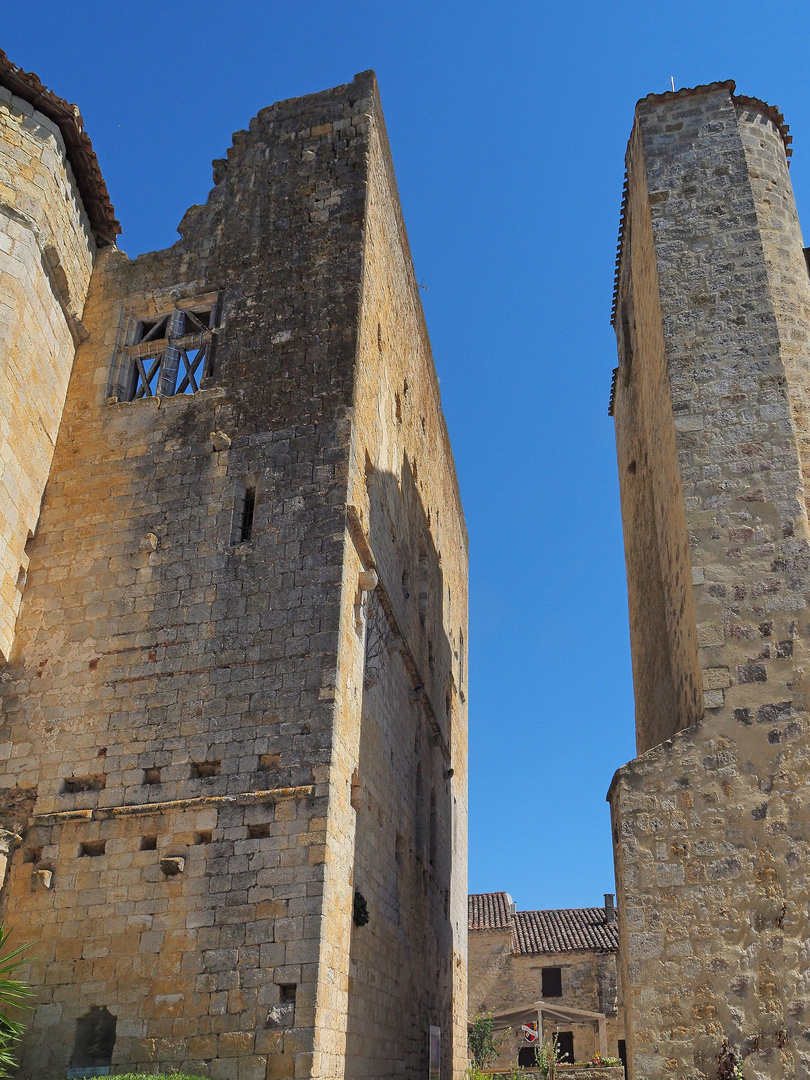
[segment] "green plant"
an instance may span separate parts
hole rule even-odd
[[[136,1073],[131,1072],[124,1074],[115,1074],[114,1080],[209,1080],[207,1078],[196,1075],[176,1073],[177,1072],[156,1074]]]
[[[16,1048],[24,1032],[24,1024],[8,1015],[8,1010],[28,1008],[27,1000],[32,994],[30,987],[22,980],[14,975],[25,962],[19,955],[29,946],[25,944],[9,952],[5,952],[10,934],[0,923],[0,1077],[8,1077],[13,1074],[8,1071],[16,1068]]]
[[[557,1073],[557,1067],[559,1052],[557,1037],[553,1035],[550,1039],[546,1038],[535,1048],[535,1054],[537,1066],[540,1072],[540,1076],[546,1080],[555,1080]]]
[[[503,1035],[496,1036],[494,1032],[494,1022],[490,1014],[486,1016],[478,1016],[468,1028],[468,1048],[476,1069],[480,1071],[495,1061],[500,1051]],[[471,1080],[478,1080],[474,1076]]]

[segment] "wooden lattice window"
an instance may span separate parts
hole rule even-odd
[[[136,324],[133,342],[124,348],[129,371],[125,400],[135,400],[147,397],[164,397],[193,394],[199,390],[204,377],[210,375],[216,314],[216,294],[209,294],[194,300],[181,301],[170,310],[154,317],[141,319]]]

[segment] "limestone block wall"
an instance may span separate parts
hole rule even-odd
[[[810,881],[806,872],[807,707],[804,674],[808,633],[806,605],[810,545],[804,488],[808,282],[786,164],[781,119],[764,103],[734,96],[734,84],[714,85],[640,101],[628,152],[628,183],[616,321],[620,350],[615,407],[630,592],[639,757],[618,771],[611,789],[624,997],[626,1001],[631,1077],[713,1077],[724,1036],[743,1060],[746,1077],[782,1079],[808,1072],[806,949]],[[675,693],[663,719],[638,667],[659,663]],[[634,520],[652,522],[649,546]],[[645,598],[645,572],[659,581]],[[703,716],[691,692],[702,684]]]
[[[373,567],[380,583],[363,598],[361,612],[343,607],[337,727],[333,771],[336,788],[341,783],[349,831],[343,840],[352,887],[368,903],[369,925],[356,926],[334,954],[335,969],[345,975],[348,992],[343,1019],[347,1076],[421,1075],[427,1072],[429,1028],[442,1030],[442,1076],[460,1076],[466,1066],[466,714],[467,538],[431,353],[402,219],[382,117],[376,100],[372,108],[362,299],[349,478],[350,536],[345,589],[356,594],[359,573]],[[330,891],[341,879],[330,876]]]
[[[0,655],[8,657],[28,565],[26,542],[36,531],[41,501],[57,436],[96,247],[58,128],[28,103],[0,85]]]
[[[417,292],[375,316],[380,295],[413,273],[402,244],[383,223],[400,211],[373,207],[371,177],[386,149],[373,74],[344,87],[263,109],[215,168],[215,186],[206,204],[188,211],[175,247],[130,261],[114,250],[99,257],[83,319],[90,337],[78,350],[19,619],[17,642],[2,691],[2,821],[25,836],[13,859],[5,898],[7,922],[35,941],[30,972],[38,1000],[20,1076],[61,1080],[70,1059],[78,1020],[103,1005],[117,1020],[113,1067],[181,1068],[224,1080],[398,1074],[403,1058],[420,1070],[434,1016],[447,1033],[442,1077],[461,1072],[450,1051],[464,955],[449,921],[464,874],[466,763],[460,644],[466,627],[466,545],[449,451],[428,441],[444,429],[420,312],[411,312],[389,357],[379,357],[377,323],[404,319]],[[197,394],[125,401],[135,329],[197,299],[216,305],[212,364]],[[395,592],[380,532],[386,514],[410,531],[426,597],[424,634],[433,632],[433,650],[408,632],[387,643],[379,684],[371,685],[373,623]],[[386,374],[396,386],[407,365],[425,469],[422,495],[392,479]],[[372,514],[366,491],[366,456],[379,467],[382,496]],[[359,573],[378,560],[380,591],[358,597]],[[251,536],[240,539],[246,489],[256,492]],[[355,892],[363,890],[370,917],[365,927],[353,926]],[[414,678],[416,655],[435,668],[435,684]],[[395,199],[395,188],[376,187],[378,200]],[[460,780],[450,783],[453,744]],[[461,808],[451,825],[450,794]],[[366,370],[372,337],[376,368]],[[412,434],[398,452],[414,454]],[[402,861],[401,890],[391,890]]]

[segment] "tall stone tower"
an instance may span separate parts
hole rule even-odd
[[[20,1076],[45,1080],[141,1067],[199,1072],[222,1080],[422,1076],[441,1049],[441,1078],[459,1076],[466,1062],[466,702],[467,538],[433,362],[407,243],[374,75],[366,72],[347,85],[263,109],[216,166],[208,203],[187,211],[175,246],[131,261],[109,244],[95,258],[86,305],[78,288],[73,311],[82,324],[72,372],[49,471],[39,521],[25,547],[27,578],[2,684],[2,825],[15,839],[3,894],[5,918],[19,938],[33,941],[29,974],[37,995]],[[24,104],[1,99],[13,131],[30,129]],[[87,276],[96,251],[90,237],[83,257]],[[18,333],[19,351],[30,359],[33,343]],[[74,220],[84,224],[79,191]]]
[[[640,100],[628,149],[615,313],[619,355],[613,394],[628,579],[639,757],[617,771],[609,795],[612,811],[631,1076],[637,1079],[716,1077],[719,1056],[744,1061],[745,1077],[800,1077],[810,1073],[810,966],[807,959],[810,903],[810,752],[806,672],[808,666],[810,551],[806,493],[810,459],[810,284],[788,172],[789,138],[781,114],[761,101],[738,96],[731,81]]]

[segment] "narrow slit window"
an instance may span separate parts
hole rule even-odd
[[[240,526],[240,542],[246,542],[250,541],[252,535],[256,496],[256,489],[253,487],[246,487],[243,502]]]
[[[243,485],[237,487],[234,500],[231,533],[231,544],[236,545],[249,542],[252,538],[255,514],[257,489],[255,484],[249,481]]]

